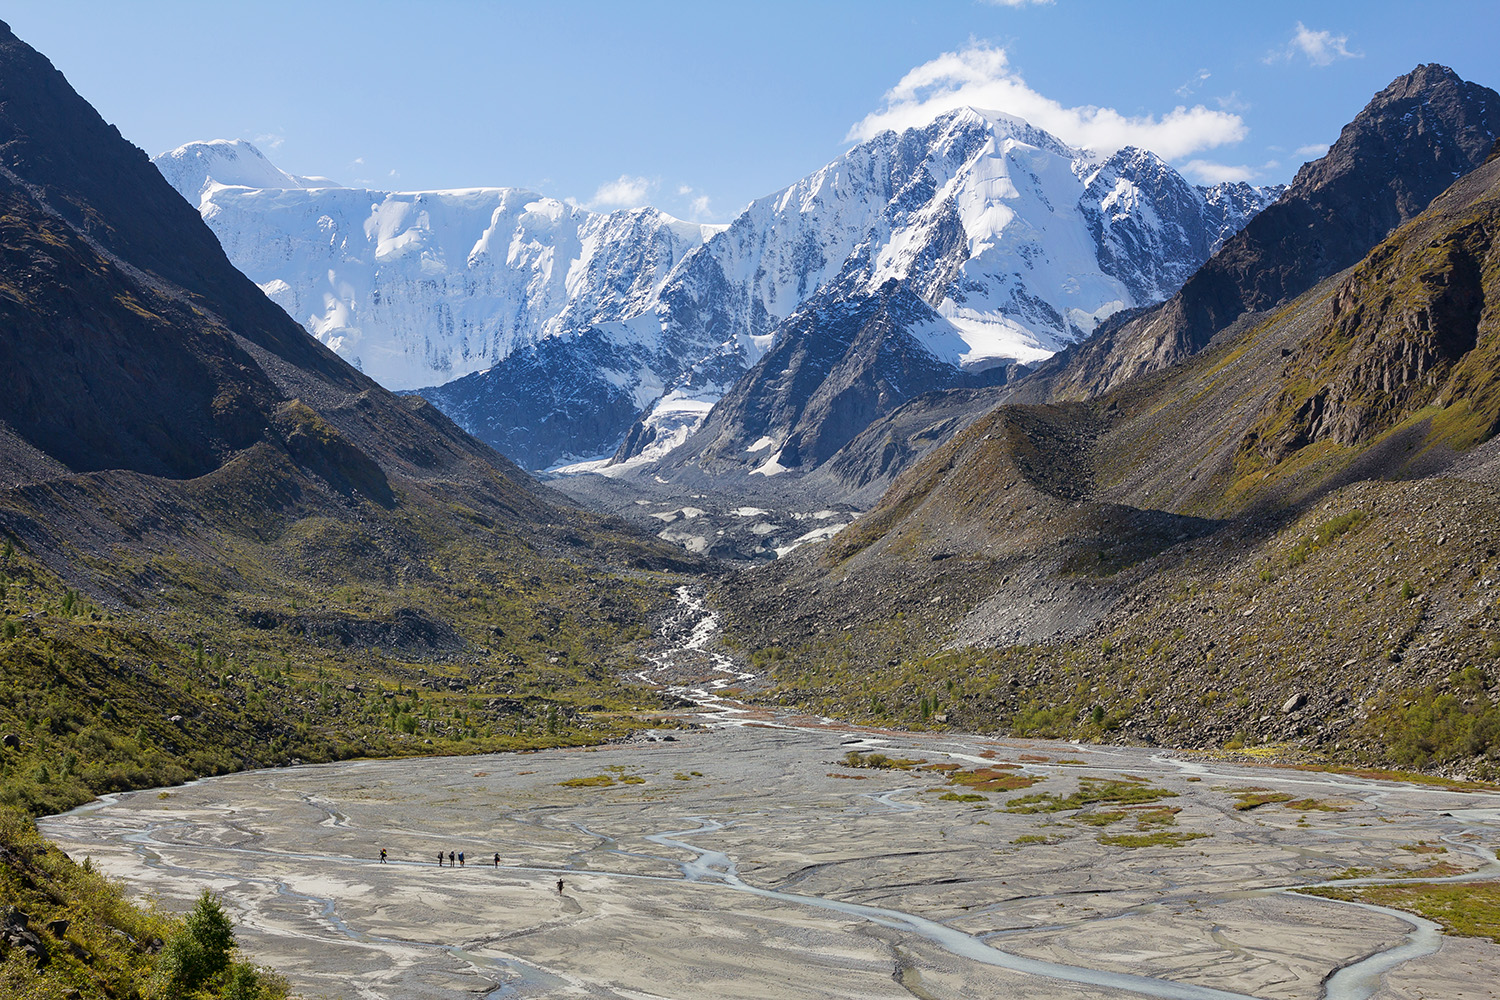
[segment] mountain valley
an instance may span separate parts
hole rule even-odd
[[[1495,850],[1500,722],[1500,94],[1431,63],[1393,80],[1289,186],[1194,185],[1152,151],[1083,149],[1006,112],[962,107],[875,136],[719,225],[678,220],[654,208],[595,209],[515,187],[385,192],[282,171],[248,141],[196,141],[150,159],[103,119],[48,60],[0,24],[0,775],[0,1000],[283,1000],[291,989],[369,996],[1044,996],[1181,998],[1483,996],[1500,962]],[[195,900],[207,885],[275,975],[239,959],[193,981]],[[129,901],[157,887],[161,910]]]

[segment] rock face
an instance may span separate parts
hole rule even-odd
[[[878,293],[845,299],[818,296],[780,327],[773,348],[713,409],[701,430],[667,458],[662,466],[690,464],[706,472],[746,471],[763,476],[815,468],[830,458],[874,420],[913,396],[934,390],[1004,383],[1011,369],[999,365],[970,372],[939,359],[925,337],[950,332],[943,320],[909,285],[892,278]]]
[[[1246,463],[1274,465],[1317,443],[1349,449],[1369,444],[1429,408],[1449,410],[1445,431],[1460,448],[1494,435],[1500,415],[1490,411],[1497,367],[1496,300],[1500,293],[1500,190],[1475,198],[1472,189],[1500,175],[1500,157],[1493,160],[1437,199],[1418,221],[1399,230],[1338,282],[1312,334],[1290,354],[1281,377],[1281,392],[1265,405],[1242,445]]]
[[[964,108],[922,128],[877,137],[786,189],[754,202],[726,228],[685,224],[647,208],[599,215],[527,192],[501,188],[403,194],[337,188],[322,179],[287,176],[245,143],[193,143],[156,158],[158,166],[218,234],[231,258],[312,334],[389,387],[422,390],[468,429],[530,466],[613,452],[624,439],[623,459],[665,453],[768,351],[782,324],[806,306],[874,296],[891,280],[908,283],[948,328],[926,344],[955,374],[1038,360],[1084,336],[1112,311],[1163,299],[1279,191],[1236,185],[1194,188],[1152,153],[1126,148],[1104,159],[1069,146],[1016,118]]]
[[[1395,228],[1420,213],[1442,190],[1483,162],[1500,134],[1500,95],[1486,87],[1466,82],[1446,67],[1428,63],[1393,81],[1358,114],[1323,158],[1304,165],[1285,194],[1226,241],[1216,254],[1159,308],[1106,325],[1092,341],[1053,359],[1043,372],[1053,397],[1080,398],[1115,387],[1137,374],[1160,369],[1202,349],[1213,335],[1245,314],[1266,310],[1303,292],[1326,277],[1355,263]]]

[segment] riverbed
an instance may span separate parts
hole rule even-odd
[[[748,680],[705,650],[702,605],[678,620],[683,656],[658,656],[643,678],[692,693],[707,706],[695,728],[662,730],[606,747],[476,757],[354,762],[243,773],[172,788],[118,795],[40,824],[47,837],[172,908],[185,908],[204,886],[224,895],[242,945],[306,995],[348,998],[974,998],[1459,998],[1496,996],[1500,946],[1444,936],[1420,918],[1291,893],[1291,887],[1408,876],[1462,880],[1499,877],[1500,795],[1218,761],[1190,754],[949,734],[877,731],[748,709],[724,698],[725,685]],[[1161,794],[1140,803],[1017,813],[1015,800],[1042,792],[1057,800],[1105,781]],[[1007,775],[1030,788],[979,792],[950,780],[954,770]],[[1247,788],[1291,798],[1243,809]],[[1164,832],[1175,843],[1119,844]]]

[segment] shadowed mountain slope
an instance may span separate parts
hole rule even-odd
[[[668,585],[649,570],[697,568],[698,563],[613,521],[580,511],[463,432],[425,400],[393,396],[318,344],[231,266],[206,226],[141,153],[109,127],[46,60],[0,25],[0,329],[8,362],[0,372],[0,621],[0,731],[21,734],[9,753],[0,799],[32,809],[56,808],[107,788],[156,783],[253,763],[587,739],[589,712],[653,699],[621,693],[610,671]]]

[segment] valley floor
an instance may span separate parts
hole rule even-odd
[[[1500,794],[1379,781],[1349,775],[1237,765],[1152,750],[859,730],[821,720],[775,718],[752,713],[721,713],[708,728],[660,731],[624,745],[478,757],[356,762],[235,774],[170,790],[127,793],[39,824],[49,839],[178,908],[207,886],[226,895],[248,953],[284,972],[304,995],[344,997],[836,997],[1488,997],[1500,976],[1500,947],[1482,939],[1447,937],[1419,918],[1284,891],[1329,880],[1348,888],[1364,879],[1493,880],[1500,876],[1493,849],[1500,834]],[[465,868],[437,867],[438,852],[465,851]]]

